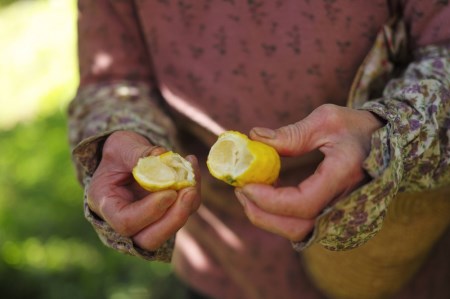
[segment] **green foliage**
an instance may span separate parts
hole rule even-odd
[[[26,1],[0,0],[0,107],[0,203],[0,298],[68,299],[77,298],[87,299],[184,298],[185,290],[174,279],[170,265],[159,263],[150,263],[137,258],[120,254],[104,246],[83,216],[82,205],[82,189],[76,180],[67,140],[65,106],[73,95],[78,83],[75,52],[75,0],[32,0]]]
[[[0,152],[0,286],[3,298],[94,298],[183,298],[184,290],[175,283],[169,264],[151,263],[132,257],[120,254],[102,245],[95,233],[82,215],[82,190],[76,180],[67,143],[66,120],[63,113],[58,112],[48,117],[42,117],[26,124],[19,124],[15,128],[0,132],[1,147]]]
[[[15,2],[19,1],[17,0],[0,0],[0,7],[3,7]]]

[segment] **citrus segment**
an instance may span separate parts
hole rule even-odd
[[[252,140],[242,133],[234,131],[227,131],[219,135],[218,139],[211,148],[207,160],[207,166],[210,172],[214,177],[231,185],[239,187],[249,183],[255,183],[272,184],[278,177],[280,169],[280,158],[275,149],[268,145],[257,141]]]
[[[168,189],[178,190],[186,187],[195,185],[195,176],[191,163],[178,154],[170,151],[157,156],[149,156],[139,159],[137,164],[133,169],[132,174],[140,186],[149,191],[153,192]]]

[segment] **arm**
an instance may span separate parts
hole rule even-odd
[[[324,160],[315,173],[297,186],[288,188],[274,188],[270,186],[248,185],[236,192],[248,217],[255,225],[293,240],[294,249],[302,252],[302,261],[312,280],[321,290],[332,298],[385,298],[399,291],[415,274],[450,223],[450,204],[449,199],[450,165],[450,34],[447,22],[450,12],[449,5],[409,1],[406,6],[405,17],[409,23],[415,55],[414,59],[400,77],[389,82],[385,87],[381,98],[371,99],[355,109],[332,106],[322,106],[300,122],[273,131],[259,128],[251,130],[251,137],[272,145],[282,154],[295,155],[317,148],[324,153]],[[434,32],[430,37],[424,33]]]
[[[433,294],[444,286],[430,282],[436,278],[420,274],[418,279],[413,280],[450,224],[449,151],[449,84],[444,76],[436,76],[432,73],[450,72],[448,51],[441,68],[432,68],[433,64],[440,67],[442,60],[434,53],[413,62],[403,76],[389,83],[382,98],[365,103],[362,108],[373,112],[386,120],[386,125],[372,135],[372,150],[363,165],[372,178],[371,182],[358,189],[332,207],[317,220],[315,231],[323,230],[323,238],[302,252],[305,266],[316,285],[333,298],[386,298],[398,292],[411,280],[424,286],[421,290]],[[421,53],[429,53],[439,48],[429,47]],[[406,293],[411,294],[413,290],[408,287]]]
[[[404,19],[410,31],[410,46],[414,54],[413,60],[400,77],[389,81],[384,90],[381,98],[371,100],[362,105],[361,109],[372,112],[387,122],[386,126],[372,135],[371,152],[363,166],[373,179],[370,184],[352,194],[348,199],[347,204],[342,203],[333,208],[320,222],[321,227],[332,228],[333,233],[320,242],[329,249],[340,249],[351,248],[364,243],[376,234],[381,228],[386,211],[393,198],[400,192],[414,192],[439,188],[444,186],[450,182],[449,166],[450,162],[449,140],[450,90],[450,29],[447,21],[450,15],[450,5],[437,2],[429,3],[418,1],[406,1],[404,5]],[[366,222],[364,226],[350,224],[357,223],[357,216],[361,206],[356,204],[352,209],[348,210],[352,203],[362,202],[364,197],[369,197],[364,209],[371,219]],[[341,212],[344,217],[336,224],[331,225],[331,219]],[[345,234],[350,237],[346,241],[338,231],[356,232]]]
[[[104,244],[121,252],[152,260],[170,261],[175,232],[184,222],[193,210],[194,202],[198,202],[197,189],[171,192],[144,193],[131,182],[131,169],[140,156],[159,153],[152,150],[156,144],[164,148],[172,148],[175,143],[175,127],[160,105],[160,98],[151,70],[151,62],[148,56],[132,1],[79,0],[79,60],[81,80],[78,94],[69,106],[69,138],[73,151],[73,158],[77,168],[79,178],[85,188],[84,212],[87,218],[99,235]],[[191,156],[191,162],[196,166],[196,159]]]
[[[268,143],[285,155],[299,155],[306,151],[319,148],[326,157],[315,174],[295,187],[283,188],[274,188],[270,186],[249,185],[237,191],[238,198],[244,205],[247,215],[257,225],[294,241],[305,240],[293,244],[298,251],[317,241],[328,249],[341,250],[358,247],[373,237],[380,229],[392,198],[400,191],[436,188],[449,182],[449,140],[448,136],[449,110],[449,54],[450,34],[447,22],[450,12],[449,4],[416,2],[409,1],[405,7],[405,18],[411,28],[412,46],[416,53],[415,59],[400,78],[391,81],[385,88],[383,97],[366,102],[360,110],[327,106],[319,108],[304,120],[262,136],[260,128],[251,132],[252,138]],[[381,125],[373,115],[387,123],[380,129]],[[418,19],[416,15],[419,8],[422,17]],[[371,175],[366,178],[365,172]]]

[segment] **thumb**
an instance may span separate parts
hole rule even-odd
[[[295,156],[309,152],[319,147],[322,143],[316,133],[319,129],[318,125],[312,122],[307,118],[296,123],[281,127],[275,130],[273,130],[268,128],[256,127],[251,130],[249,135],[251,139],[259,141],[269,145],[275,148],[279,154],[286,156]]]

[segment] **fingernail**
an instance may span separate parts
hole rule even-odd
[[[241,189],[235,189],[235,194],[238,200],[243,207],[245,207],[246,203],[246,202],[248,199],[244,194]]]
[[[254,127],[253,131],[255,134],[263,138],[269,139],[273,139],[276,137],[276,133],[274,130],[266,128],[262,128],[259,127],[255,128]]]

